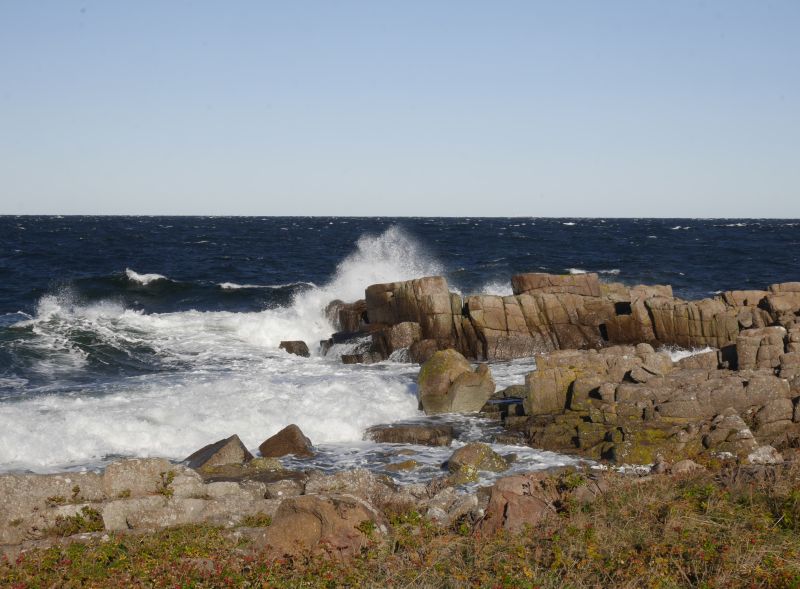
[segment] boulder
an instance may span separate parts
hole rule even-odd
[[[478,523],[477,530],[483,534],[492,534],[502,529],[512,533],[523,532],[526,526],[536,526],[543,518],[556,513],[555,505],[560,497],[554,485],[549,479],[549,474],[542,472],[532,472],[524,475],[505,477],[497,480],[492,487],[489,502],[483,519]]]
[[[278,556],[323,552],[334,558],[348,558],[356,555],[371,542],[383,539],[387,533],[386,522],[382,515],[367,502],[351,495],[305,495],[284,499],[276,512],[269,527],[263,529],[263,534],[256,542],[271,555]]]
[[[780,326],[772,326],[756,329],[748,329],[741,332],[736,339],[736,346],[739,370],[766,368],[772,369],[780,366],[780,358],[784,353],[784,339],[786,335],[786,329]]]
[[[340,300],[334,300],[326,306],[325,311],[326,316],[336,331],[349,333],[358,332],[364,325],[367,321],[367,306],[365,300],[360,300],[353,303],[345,303]]]
[[[313,456],[314,454],[311,441],[303,433],[297,425],[291,424],[267,439],[259,445],[259,451],[263,457],[280,457],[291,454],[299,458],[304,458]]]
[[[237,434],[208,445],[198,450],[186,458],[183,462],[192,469],[210,469],[217,466],[231,464],[242,464],[253,459],[252,455],[243,444],[238,436]]]
[[[671,475],[680,476],[689,474],[706,469],[704,467],[690,459],[684,459],[673,464],[670,468]]]
[[[345,494],[358,497],[372,504],[381,505],[390,502],[396,493],[396,488],[390,477],[375,474],[368,470],[359,468],[341,471],[328,475],[324,475],[316,471],[309,472],[309,477],[305,484],[304,494],[308,495],[315,494]]]
[[[291,354],[297,355],[303,357],[309,357],[310,353],[309,349],[307,345],[304,341],[296,340],[294,341],[281,341],[279,345],[279,349],[282,349]]]
[[[365,437],[379,443],[390,443],[417,444],[431,446],[449,446],[452,441],[454,433],[453,427],[449,425],[411,424],[375,425],[366,431]]]
[[[495,385],[487,365],[480,365],[474,373],[468,361],[457,351],[450,349],[438,351],[422,365],[418,378],[418,396],[423,409],[428,414],[455,412],[478,412],[495,391]]]
[[[148,458],[124,460],[110,464],[105,470],[103,476],[103,489],[107,497],[112,498],[120,496],[138,497],[156,494],[167,486],[170,479],[174,478],[174,473],[179,467],[162,458]]]
[[[468,444],[457,450],[452,454],[447,463],[448,469],[452,476],[450,480],[455,484],[460,484],[477,481],[479,471],[502,472],[510,468],[505,459],[495,452],[486,444],[476,442]]]
[[[779,464],[785,461],[783,457],[774,447],[767,445],[757,448],[747,456],[746,462],[750,464],[762,465]]]
[[[601,295],[600,283],[597,273],[592,273],[569,275],[557,275],[542,273],[529,273],[512,276],[511,280],[513,293],[517,295],[535,293],[560,294],[572,294],[586,296],[597,297]]]

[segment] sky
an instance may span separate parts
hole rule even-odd
[[[666,217],[800,217],[800,1],[617,1],[335,1],[249,2],[0,0],[0,214],[107,214]]]

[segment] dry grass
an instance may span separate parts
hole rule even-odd
[[[679,479],[664,476],[643,480],[612,476],[611,490],[588,507],[567,502],[561,513],[522,534],[480,537],[463,522],[449,530],[433,525],[412,511],[392,514],[392,538],[388,543],[376,544],[348,563],[320,557],[272,560],[248,552],[221,529],[205,526],[168,530],[144,536],[112,536],[108,542],[55,547],[26,555],[17,562],[0,564],[0,586],[20,588],[35,587],[557,587],[800,587],[800,480],[796,468],[757,476],[738,470],[698,474]]]

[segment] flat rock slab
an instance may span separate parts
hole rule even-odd
[[[395,425],[380,425],[369,428],[365,433],[366,438],[379,443],[397,443],[416,444],[430,446],[450,446],[454,436],[454,428],[449,425],[427,425],[423,424],[415,425],[393,424]]]

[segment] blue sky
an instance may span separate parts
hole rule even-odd
[[[99,2],[0,1],[0,213],[340,215],[711,216],[800,217],[800,1],[720,1],[386,2]]]

